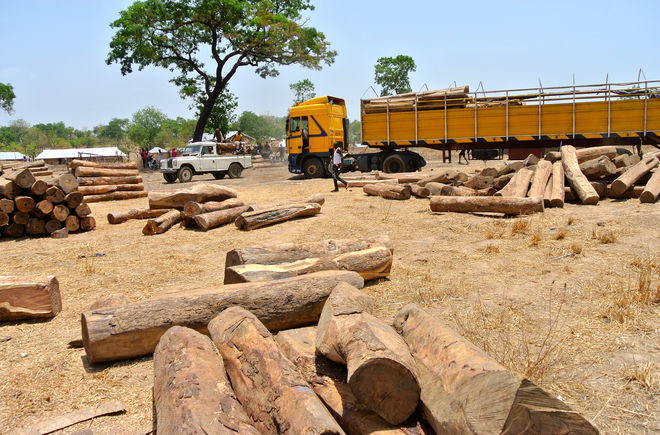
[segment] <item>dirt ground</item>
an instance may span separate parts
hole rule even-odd
[[[205,232],[176,228],[158,236],[142,236],[143,221],[134,221],[110,226],[105,217],[108,212],[147,206],[145,199],[90,204],[99,226],[92,232],[69,235],[68,239],[0,239],[4,275],[55,275],[59,279],[64,310],[52,320],[4,323],[0,327],[0,433],[109,399],[121,400],[128,410],[124,415],[104,417],[73,426],[60,433],[72,433],[88,428],[97,433],[148,433],[152,426],[152,357],[92,366],[87,363],[83,349],[68,348],[68,341],[80,335],[80,313],[102,295],[122,292],[133,302],[167,291],[214,286],[222,284],[225,253],[232,248],[269,243],[388,235],[394,244],[395,260],[390,277],[364,289],[377,300],[379,316],[391,319],[402,306],[411,301],[430,308],[504,365],[522,373],[589,419],[604,433],[660,433],[660,304],[660,204],[640,204],[638,200],[603,200],[596,206],[567,205],[562,209],[552,209],[524,219],[470,214],[431,213],[427,199],[392,201],[364,195],[360,187],[333,193],[331,179],[304,180],[288,173],[285,166],[247,170],[239,180],[213,180],[210,176],[193,178],[193,182],[206,181],[234,187],[243,201],[266,203],[305,198],[320,191],[327,197],[320,215],[243,233],[232,225]],[[180,188],[181,184],[165,185],[159,173],[144,173],[147,190]],[[424,171],[452,166],[431,160]],[[459,168],[471,171],[484,166],[483,161]]]

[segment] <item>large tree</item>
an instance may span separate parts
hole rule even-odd
[[[389,57],[383,57],[379,58],[375,66],[375,82],[381,86],[381,96],[411,92],[412,90],[409,80],[409,73],[416,70],[416,66],[412,57],[404,55],[399,55],[393,58]]]
[[[306,101],[316,96],[314,84],[308,79],[305,79],[289,85],[290,89],[294,92],[294,104]]]
[[[167,119],[166,115],[153,106],[149,106],[134,113],[127,131],[128,136],[133,142],[141,147],[153,147],[156,143],[156,138],[160,133],[162,125]]]
[[[0,108],[1,108],[8,113],[11,114],[13,113],[13,103],[15,98],[15,94],[14,94],[12,85],[3,83],[0,83]]]
[[[278,75],[277,66],[296,64],[319,70],[322,63],[332,64],[336,53],[330,49],[323,33],[305,25],[302,12],[315,9],[308,0],[145,0],[136,2],[120,13],[120,17],[110,25],[118,30],[110,44],[111,50],[106,61],[109,65],[114,62],[120,63],[122,74],[132,73],[134,65],[140,70],[151,65],[169,69],[176,74],[170,81],[179,87],[182,98],[194,98],[194,106],[201,106],[193,140],[200,140],[219,96],[240,67],[251,66],[263,78]],[[205,62],[210,64],[207,70]]]

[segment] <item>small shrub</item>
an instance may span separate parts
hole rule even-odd
[[[632,366],[624,366],[624,376],[626,380],[636,382],[646,389],[651,390],[655,390],[660,388],[660,374],[656,365],[651,362],[646,362],[648,363]]]
[[[565,230],[561,230],[560,232],[555,235],[555,240],[563,240],[567,234],[568,232]]]
[[[517,218],[513,223],[511,227],[511,235],[520,234],[524,234],[528,231],[530,224],[530,220],[525,218]]]
[[[488,244],[484,249],[483,247],[483,251],[488,254],[499,253],[500,251],[499,247],[496,245],[492,244]]]

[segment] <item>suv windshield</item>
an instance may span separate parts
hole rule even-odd
[[[197,145],[193,146],[186,146],[183,152],[183,156],[190,155],[196,155],[200,153],[201,145]]]

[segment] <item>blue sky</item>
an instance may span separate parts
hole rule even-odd
[[[319,72],[296,67],[283,67],[278,78],[262,79],[247,68],[239,71],[230,84],[230,89],[239,99],[238,113],[247,109],[259,114],[285,115],[293,97],[288,84],[307,78],[313,81],[318,95],[327,94],[345,98],[351,120],[359,118],[359,100],[373,83],[374,65],[379,57],[406,54],[415,60],[418,69],[410,77],[414,91],[426,85],[431,89],[447,87],[453,82],[469,85],[474,91],[481,81],[487,90],[536,87],[540,79],[544,86],[570,85],[574,74],[577,84],[604,83],[607,73],[611,82],[636,81],[640,67],[649,80],[660,79],[659,33],[653,19],[660,16],[660,2],[656,1],[455,1],[449,2],[437,1],[315,0],[316,10],[309,14],[309,23],[325,33],[338,55],[335,63]],[[62,121],[77,128],[91,128],[115,118],[130,118],[134,111],[154,105],[170,117],[194,118],[187,101],[180,99],[176,88],[168,82],[171,73],[162,69],[150,68],[122,77],[117,65],[107,66],[105,62],[113,32],[108,24],[133,2],[122,0],[0,0],[0,82],[13,84],[16,95],[14,115],[0,114],[0,125],[7,125],[11,120],[23,119],[32,124]]]

